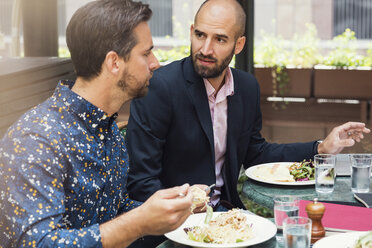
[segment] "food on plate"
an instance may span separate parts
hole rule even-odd
[[[289,167],[289,171],[290,173],[293,177],[295,181],[305,181],[314,180],[315,178],[315,167],[311,159],[308,161],[304,160],[301,162],[297,163],[297,162],[293,164]]]
[[[369,232],[359,237],[359,239],[358,239],[353,247],[354,248],[372,248],[372,231]]]
[[[190,189],[192,194],[193,194],[193,204],[195,209],[195,206],[200,204],[203,203],[207,204],[209,201],[209,196],[207,196],[206,191],[205,191],[200,188],[196,186],[192,186]]]
[[[252,230],[252,225],[248,221],[246,215],[238,209],[233,209],[229,211],[222,213],[213,219],[207,224],[203,226],[196,226],[185,229],[189,239],[194,241],[207,243],[224,244],[230,244],[237,243],[245,241],[254,237]]]
[[[207,195],[205,190],[203,190],[196,186],[192,186],[190,189],[192,194],[193,194],[193,199],[191,207],[191,212],[193,212],[197,206],[197,205],[204,204],[204,208],[202,209],[203,211],[205,207],[207,215],[206,213],[205,223],[208,223],[212,217],[213,213],[213,209],[212,207],[208,205],[210,197]]]
[[[315,167],[310,159],[310,161],[303,160],[302,162],[296,162],[292,164],[288,163],[275,163],[268,165],[259,166],[253,171],[253,175],[259,178],[269,181],[284,182],[288,182],[305,181],[314,180],[315,176]]]
[[[289,172],[289,164],[286,164],[278,163],[271,166],[260,166],[256,168],[253,172],[253,175],[259,178],[261,178],[268,181],[289,182],[294,182],[295,180],[291,174]]]

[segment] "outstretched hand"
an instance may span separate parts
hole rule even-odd
[[[366,128],[364,123],[358,122],[348,122],[344,124],[336,127],[329,133],[329,134],[326,138],[318,147],[318,154],[336,154],[342,151],[343,147],[349,147],[353,146],[356,142],[360,142],[364,137],[364,133],[370,133],[370,129]]]

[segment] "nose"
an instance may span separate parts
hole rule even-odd
[[[153,71],[159,68],[160,66],[159,62],[153,53],[154,52],[151,52],[151,56],[149,66],[150,70]]]
[[[211,55],[213,54],[213,50],[212,43],[211,39],[205,39],[205,40],[200,50],[201,53],[206,56]]]

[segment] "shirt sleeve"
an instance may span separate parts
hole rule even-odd
[[[118,214],[123,214],[121,213],[127,212],[141,205],[144,202],[138,202],[140,201],[133,200],[129,198],[129,194],[126,192],[124,195],[124,199],[125,199],[121,207],[118,212]]]
[[[67,159],[68,155],[62,154],[56,154],[55,146],[58,146],[58,142],[42,139],[36,134],[29,134],[15,137],[11,135],[14,130],[10,130],[0,143],[0,234],[1,246],[8,247],[102,247],[100,233],[98,224],[92,225],[79,229],[75,229],[62,218],[65,211],[65,194],[63,186],[63,179],[66,175],[63,160]]]

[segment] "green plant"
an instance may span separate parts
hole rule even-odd
[[[328,56],[324,57],[323,64],[339,68],[364,66],[365,62],[363,56],[357,54],[355,32],[347,28],[343,33],[333,38],[332,42],[335,46],[335,49],[329,52]]]
[[[372,42],[370,45],[369,43],[369,48],[366,53],[367,53],[367,55],[365,61],[365,66],[372,67]]]
[[[177,47],[173,47],[173,48],[169,50],[157,49],[154,52],[155,56],[156,56],[160,63],[167,63],[184,58],[184,57],[189,56],[190,52],[189,46],[179,46]]]
[[[285,42],[282,37],[268,34],[262,31],[261,33],[262,39],[260,43],[255,47],[254,52],[254,59],[256,64],[260,64],[266,67],[272,67],[271,73],[272,75],[272,79],[273,97],[277,96],[284,95],[288,84],[289,80],[288,74],[285,69],[288,63],[289,59],[289,52],[285,48]],[[277,108],[276,102],[273,102],[273,107]]]
[[[286,70],[287,66],[306,68],[310,68],[317,64],[320,59],[319,49],[318,46],[319,40],[317,37],[317,30],[314,24],[307,23],[306,26],[306,32],[302,35],[295,34],[291,42],[286,41],[280,36],[268,34],[262,31],[261,34],[262,40],[255,46],[254,57],[256,64],[260,64],[266,67],[272,67],[273,89],[273,96],[283,96],[287,91],[289,80],[288,74]]]
[[[59,56],[59,57],[64,58],[70,58],[71,56],[69,51],[68,48],[64,48],[60,47],[58,52]]]
[[[319,44],[319,40],[317,37],[317,30],[315,25],[311,23],[306,23],[306,32],[302,35],[295,34],[293,38],[293,42],[291,43],[292,49],[290,53],[289,64],[295,66],[295,67],[310,68],[319,62],[320,58],[319,47],[318,42]]]
[[[285,41],[281,36],[277,36],[261,31],[261,35],[262,39],[260,42],[255,42],[256,45],[254,49],[254,60],[255,64],[260,64],[266,67],[282,66],[286,66],[288,64],[289,52],[285,48]]]

